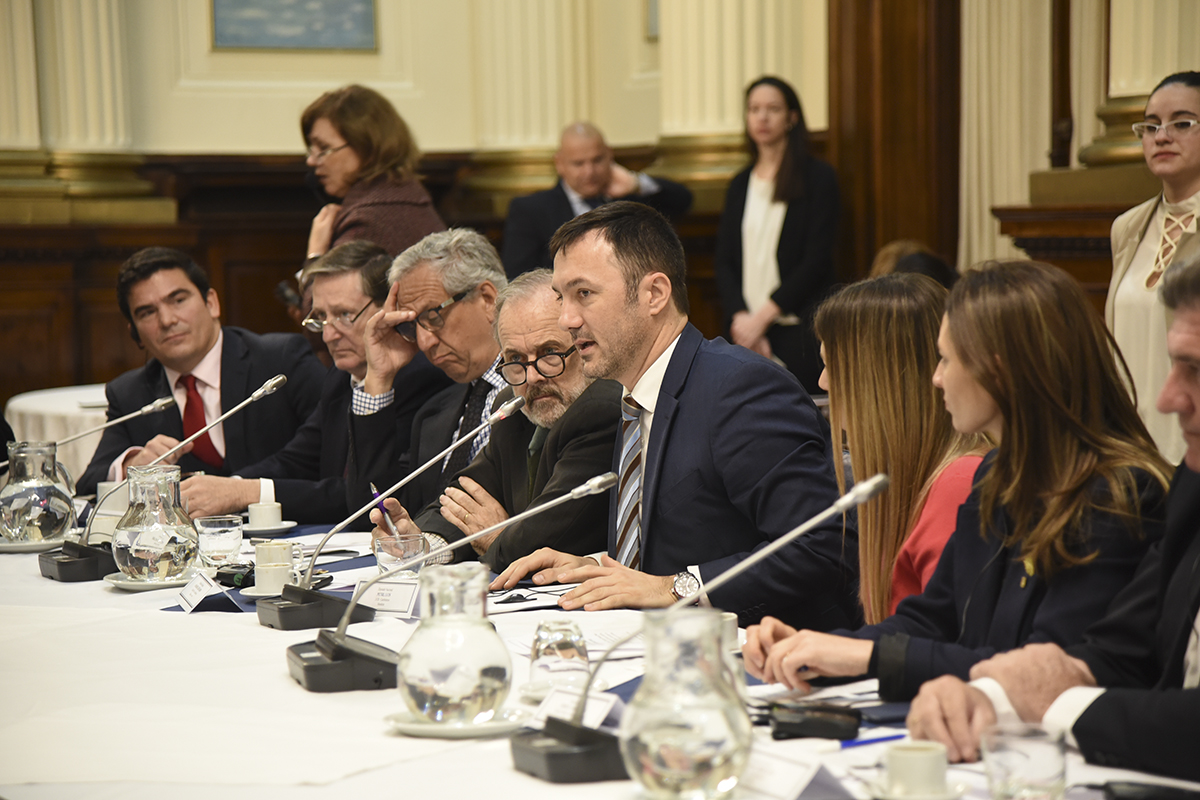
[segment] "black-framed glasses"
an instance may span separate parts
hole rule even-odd
[[[351,316],[350,312],[343,312],[331,318],[317,318],[310,316],[304,319],[301,323],[302,327],[314,333],[322,333],[325,326],[331,323],[343,331],[348,331],[369,307],[373,304],[374,300],[369,300],[358,313]]]
[[[413,343],[417,342],[417,324],[429,332],[435,332],[445,326],[445,319],[442,312],[449,307],[465,298],[474,289],[468,289],[453,296],[439,305],[421,312],[415,319],[400,323],[395,326],[395,330],[406,340]]]
[[[525,384],[527,380],[527,370],[530,365],[544,378],[554,378],[564,373],[566,365],[566,360],[577,348],[573,346],[561,353],[553,352],[547,353],[531,361],[522,361],[516,360],[504,363],[499,366],[499,372],[506,382],[514,387]]]
[[[1166,129],[1173,139],[1181,135],[1197,132],[1200,128],[1200,120],[1192,119],[1179,119],[1163,123],[1141,122],[1132,124],[1132,129],[1136,136],[1143,138],[1147,136],[1156,137],[1160,129]]]
[[[318,150],[311,147],[306,151],[308,156],[318,162],[322,162],[332,154],[350,146],[348,142],[338,146],[331,146]]]

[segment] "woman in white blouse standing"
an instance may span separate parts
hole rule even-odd
[[[1180,462],[1186,449],[1179,426],[1172,416],[1159,413],[1155,403],[1170,368],[1166,345],[1168,321],[1158,291],[1162,273],[1172,263],[1200,257],[1200,236],[1197,231],[1200,202],[1200,72],[1183,72],[1168,76],[1151,92],[1142,122],[1133,126],[1142,143],[1144,156],[1150,171],[1163,181],[1163,193],[1119,216],[1112,227],[1113,272],[1106,305],[1106,320],[1129,366],[1137,393],[1138,411],[1164,457],[1172,464]]]
[[[732,342],[783,362],[810,392],[815,392],[822,367],[812,326],[812,313],[834,283],[833,249],[840,202],[837,178],[832,167],[808,154],[808,133],[795,89],[779,78],[764,76],[751,83],[746,92],[746,141],[752,164],[731,180],[719,226],[715,262],[718,290]]]

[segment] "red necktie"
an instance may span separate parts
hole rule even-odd
[[[180,377],[179,381],[185,385],[187,392],[186,402],[183,414],[183,426],[185,439],[205,427],[206,419],[203,402],[196,386],[196,378],[189,374]],[[192,454],[208,465],[217,468],[223,467],[223,458],[216,450],[207,431],[193,442]]]

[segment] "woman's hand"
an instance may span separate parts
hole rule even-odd
[[[338,215],[342,209],[341,205],[332,203],[324,206],[314,218],[310,230],[307,253],[309,258],[323,255],[330,249],[333,231]]]
[[[854,639],[806,630],[802,630],[772,645],[761,670],[763,681],[782,684],[794,689],[810,689],[807,681],[816,676],[854,676],[866,673],[874,646],[872,641]]]
[[[768,299],[764,305],[752,314],[746,311],[736,312],[731,322],[731,334],[734,343],[761,353],[758,343],[765,338],[766,330],[783,314],[775,302]]]
[[[772,647],[777,643],[796,633],[796,629],[768,615],[762,619],[759,624],[748,626],[746,642],[743,647],[743,657],[747,671],[756,678],[765,680],[763,670]]]

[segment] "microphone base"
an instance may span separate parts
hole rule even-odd
[[[339,637],[333,630],[321,630],[316,641],[291,645],[287,651],[289,674],[308,691],[323,693],[360,690],[393,689],[397,687],[397,672],[398,654],[386,648],[355,637]]]
[[[256,602],[256,612],[261,625],[281,630],[296,630],[337,627],[350,603],[346,600],[311,589],[304,589],[295,585],[285,585],[279,598],[266,598]],[[375,617],[375,609],[359,604],[354,609],[350,619],[350,623],[372,621]]]
[[[553,783],[577,783],[628,779],[628,775],[619,748],[619,741],[615,736],[554,717],[547,717],[544,730],[522,732],[510,737],[514,767],[518,770]]]
[[[39,554],[39,568],[43,577],[62,582],[83,582],[101,580],[104,576],[118,571],[110,546],[92,546],[68,541],[63,544],[62,550]]]

